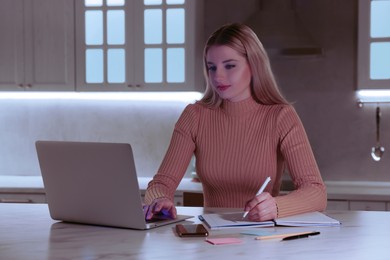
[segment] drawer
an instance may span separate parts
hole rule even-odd
[[[45,194],[38,194],[18,193],[0,193],[0,203],[47,203]]]
[[[174,198],[174,202],[175,206],[183,206],[183,197],[181,196],[175,195]]]
[[[174,199],[174,205],[177,206],[183,206],[183,196],[178,194],[175,194]],[[143,202],[144,200],[145,192],[143,191],[141,191],[141,196]]]
[[[355,210],[374,211],[386,211],[386,202],[368,201],[350,201],[350,210]]]
[[[339,200],[328,200],[327,203],[327,210],[349,210],[349,201]]]

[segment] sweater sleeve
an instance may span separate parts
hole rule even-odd
[[[168,149],[160,166],[157,173],[148,185],[145,196],[145,203],[150,204],[154,199],[161,198],[170,198],[173,202],[174,193],[183,177],[185,173],[195,149],[195,142],[198,123],[198,118],[196,110],[196,105],[191,104],[186,107],[176,123]]]
[[[323,182],[307,136],[301,121],[292,106],[284,106],[279,114],[277,121],[277,125],[280,147],[280,151],[284,160],[287,164],[288,170],[296,189],[287,195],[275,197],[278,209],[278,217],[281,217],[313,211],[321,211],[325,210],[327,203],[326,187]]]

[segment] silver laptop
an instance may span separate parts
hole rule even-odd
[[[175,219],[158,219],[151,221],[145,221],[133,154],[130,144],[120,143],[69,142],[61,141],[36,141],[36,148],[50,213],[51,217],[55,220],[87,224],[136,229],[148,229],[181,221],[193,217],[180,215]]]

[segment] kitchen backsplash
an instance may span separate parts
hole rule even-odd
[[[0,175],[41,175],[35,149],[35,140],[95,141],[100,142],[124,142],[132,144],[135,158],[136,166],[139,176],[153,176],[156,172],[169,144],[174,125],[185,106],[185,102],[169,101],[138,101],[68,100],[0,100]]]

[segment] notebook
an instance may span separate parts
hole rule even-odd
[[[319,227],[330,226],[339,226],[341,223],[337,220],[330,217],[323,213],[319,212],[312,212],[294,215],[289,217],[279,218],[270,221],[258,222],[243,220],[242,221],[243,211],[239,212],[219,213],[206,214],[198,216],[200,220],[204,221],[210,229],[238,228],[261,227],[279,226],[302,227],[315,226]]]
[[[35,144],[47,199],[50,214],[53,219],[68,222],[144,230],[185,220],[194,216],[178,215],[176,219],[168,219],[163,217],[157,220],[145,221],[141,197],[131,144],[120,143],[76,142],[54,141],[37,141]]]

